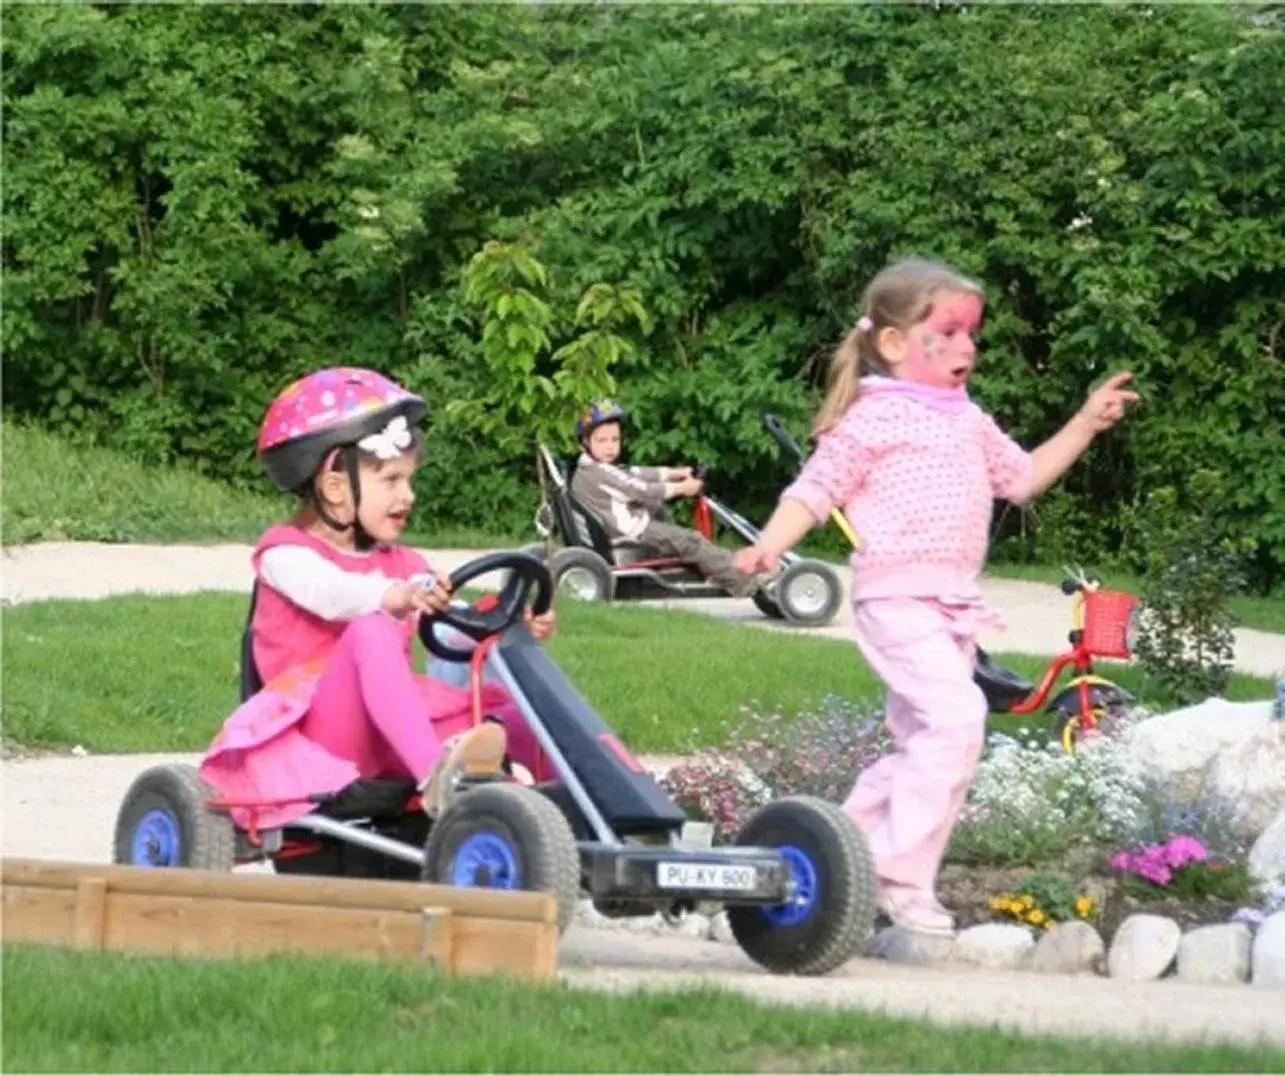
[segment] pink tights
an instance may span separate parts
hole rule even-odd
[[[988,709],[982,692],[973,681],[976,611],[917,599],[883,599],[858,603],[854,619],[859,648],[887,688],[886,722],[897,750],[862,773],[843,807],[867,836],[882,885],[888,888],[907,888],[931,897],[945,848],[968,791],[981,752]]]
[[[345,630],[328,661],[300,731],[335,756],[354,762],[362,777],[409,777],[422,781],[442,753],[442,741],[471,727],[470,692],[412,672],[403,628],[389,616],[377,612],[354,621]],[[483,685],[483,713],[500,719],[508,729],[509,757],[533,770],[537,746],[534,737],[508,693],[495,685]]]

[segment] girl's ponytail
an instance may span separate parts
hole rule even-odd
[[[827,377],[826,394],[822,405],[813,425],[813,435],[818,436],[836,426],[857,397],[862,369],[861,338],[865,333],[860,324],[851,330],[832,358]]]

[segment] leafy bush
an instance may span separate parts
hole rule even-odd
[[[547,377],[557,409],[606,371],[633,412],[636,460],[702,459],[747,514],[766,509],[790,471],[758,424],[766,408],[804,430],[826,355],[854,319],[861,287],[886,260],[912,252],[951,259],[987,283],[989,305],[975,395],[1027,444],[1048,436],[1115,357],[1133,367],[1149,403],[1064,478],[1023,539],[1013,512],[999,538],[1017,556],[1147,554],[1126,510],[1146,489],[1182,485],[1194,466],[1217,464],[1238,478],[1210,492],[1211,534],[1242,534],[1254,545],[1246,568],[1263,591],[1285,578],[1285,488],[1284,207],[1285,114],[1278,105],[1285,34],[1226,5],[1081,8],[1054,6],[651,7],[328,6],[14,5],[4,37],[5,244],[3,286],[6,405],[64,432],[90,430],[140,458],[196,460],[213,474],[264,488],[248,445],[267,399],[299,372],[336,359],[382,368],[428,393],[433,414],[423,486],[449,523],[528,531],[537,496],[529,438],[554,416],[530,394]],[[530,310],[505,309],[468,268],[491,241],[524,249],[546,269]],[[536,376],[508,376],[524,340],[509,329],[547,334],[524,341]],[[444,403],[486,399],[486,431]]]
[[[1234,622],[1227,599],[1244,587],[1243,544],[1227,538],[1218,541],[1210,507],[1212,492],[1224,482],[1219,472],[1201,471],[1192,476],[1190,488],[1195,504],[1180,506],[1173,488],[1158,489],[1148,498],[1142,526],[1147,555],[1147,571],[1139,634],[1134,650],[1143,669],[1179,704],[1188,704],[1226,691],[1234,663]]]

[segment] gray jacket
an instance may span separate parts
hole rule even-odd
[[[580,504],[603,525],[612,540],[636,540],[650,522],[664,518],[666,468],[657,467],[621,467],[596,461],[587,454],[581,454],[571,484],[571,491]]]

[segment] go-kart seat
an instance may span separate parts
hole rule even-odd
[[[264,686],[254,661],[251,628],[257,600],[258,584],[257,579],[252,588],[251,599],[241,643],[240,684],[240,700],[242,704],[259,691]]]
[[[989,654],[979,646],[976,651],[974,680],[983,691],[992,712],[1003,712],[1030,695],[1035,685],[1008,668],[997,664]]]
[[[656,550],[637,540],[625,538],[612,540],[601,522],[572,494],[570,485],[578,460],[568,460],[565,469],[565,485],[555,496],[555,511],[558,515],[558,525],[567,543],[593,550],[611,566],[624,567],[640,561],[655,562],[659,561],[676,566],[686,563],[678,559],[664,557]]]
[[[553,502],[559,528],[567,544],[592,549],[609,564],[614,563],[613,544],[603,525],[570,491],[577,461],[573,459],[566,464],[564,485],[556,490]]]

